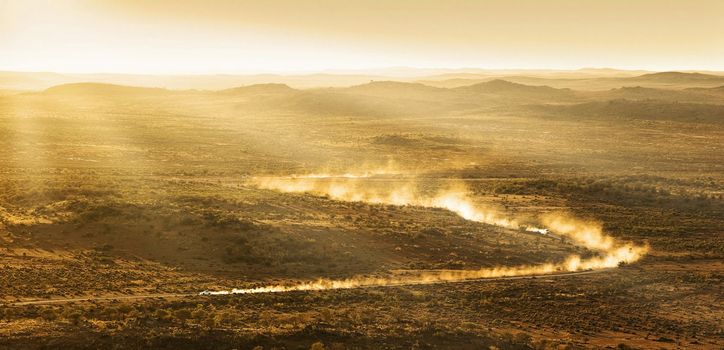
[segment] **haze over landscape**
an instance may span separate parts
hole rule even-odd
[[[453,0],[444,2],[431,0],[355,1],[316,0],[312,1],[276,0],[272,1],[218,0],[210,2],[196,0],[156,1],[128,0],[7,0],[0,3],[0,70],[93,73],[204,74],[380,70],[387,67],[522,69],[576,69],[584,67],[607,67],[624,69],[724,71],[724,25],[720,19],[724,4],[716,0],[680,1],[670,0],[606,1],[536,0],[502,1]]]
[[[600,349],[721,349],[724,306],[721,302],[724,259],[724,95],[724,4],[720,1],[496,1],[393,1],[0,0],[0,237],[0,349]]]

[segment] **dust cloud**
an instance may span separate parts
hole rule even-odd
[[[584,258],[578,255],[569,255],[563,262],[519,266],[486,268],[475,270],[459,270],[429,271],[413,275],[393,277],[354,277],[346,279],[322,279],[290,285],[275,285],[244,289],[233,289],[229,291],[202,292],[207,295],[264,293],[279,292],[320,290],[452,282],[479,279],[553,274],[612,268],[637,261],[648,252],[648,247],[628,242],[618,242],[612,237],[604,233],[600,224],[579,219],[567,213],[545,213],[539,217],[539,226],[523,225],[523,219],[507,216],[494,209],[477,204],[470,198],[464,184],[458,183],[433,193],[421,191],[414,180],[401,181],[394,179],[380,178],[376,172],[300,175],[288,177],[257,177],[249,179],[248,184],[258,188],[290,193],[307,193],[328,197],[333,200],[402,206],[414,206],[446,209],[467,220],[500,227],[568,238],[573,242],[596,253],[594,257]]]

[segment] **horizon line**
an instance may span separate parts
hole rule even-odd
[[[165,76],[243,76],[266,75],[285,76],[326,74],[331,75],[360,75],[401,76],[416,76],[412,74],[389,74],[382,74],[386,71],[402,70],[419,71],[419,73],[431,75],[453,73],[476,73],[472,71],[486,72],[523,71],[536,72],[576,72],[590,70],[605,70],[627,72],[649,72],[653,73],[668,72],[703,72],[724,73],[724,71],[705,69],[692,69],[688,68],[659,70],[639,68],[588,67],[572,68],[494,68],[472,67],[425,67],[403,66],[389,66],[376,68],[325,69],[321,70],[286,71],[280,70],[266,70],[239,72],[161,72],[157,73],[147,72],[126,72],[100,71],[90,72],[68,71],[38,70],[20,70],[0,68],[0,72],[7,73],[46,74],[73,75],[112,75]],[[441,71],[439,72],[426,72],[424,71]]]

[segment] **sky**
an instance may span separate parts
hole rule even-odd
[[[587,67],[658,70],[724,70],[724,1],[720,0],[403,0],[26,0],[0,0],[0,70],[89,73],[193,74],[291,72],[368,69],[388,67],[512,69],[575,69]]]

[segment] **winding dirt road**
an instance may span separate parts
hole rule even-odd
[[[120,301],[148,299],[173,299],[189,297],[200,297],[199,293],[159,293],[157,294],[123,295],[115,296],[97,296],[65,298],[20,301],[4,304],[8,306],[16,306],[39,305],[62,304],[78,302],[111,301]],[[487,282],[507,280],[542,279],[570,277],[605,272],[613,270],[612,268],[574,272],[539,275],[517,276],[488,278],[472,279],[454,281],[436,282],[404,283],[379,285],[370,285],[352,288],[347,289],[375,288],[386,287],[395,287],[413,285],[444,284],[453,283]],[[206,295],[202,297],[217,297]],[[274,292],[278,294],[284,292]]]

